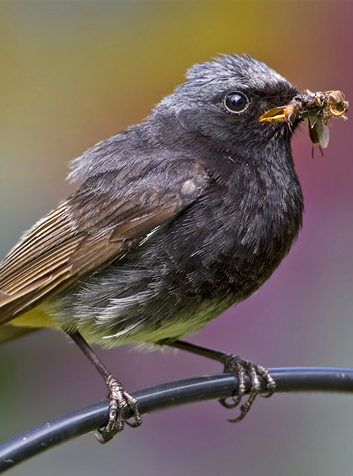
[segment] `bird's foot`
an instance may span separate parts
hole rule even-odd
[[[138,406],[137,400],[131,395],[126,392],[123,387],[122,384],[111,375],[105,380],[109,389],[109,397],[110,402],[109,413],[109,418],[107,424],[96,431],[96,436],[99,442],[103,444],[107,442],[124,429],[125,423],[132,427],[137,427],[141,425],[142,421]],[[133,415],[132,422],[125,419],[125,409],[129,407]]]
[[[223,362],[224,364],[224,373],[235,373],[239,382],[238,391],[232,398],[231,404],[224,399],[219,400],[222,405],[227,408],[233,408],[240,404],[241,401],[246,392],[245,379],[246,375],[250,378],[251,386],[250,394],[247,401],[240,408],[240,415],[236,418],[227,420],[232,423],[238,423],[247,415],[257,395],[261,394],[265,397],[269,397],[274,393],[276,386],[275,382],[268,370],[262,366],[256,363],[242,359],[238,356],[230,354],[225,354]],[[266,386],[266,394],[263,394],[259,377],[264,379]]]

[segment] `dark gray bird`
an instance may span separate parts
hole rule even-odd
[[[290,139],[305,114],[292,117],[290,126],[283,120],[258,121],[261,116],[271,109],[282,108],[298,97],[298,91],[285,79],[264,64],[249,57],[226,56],[192,67],[187,74],[187,81],[160,102],[143,124],[133,126],[94,147],[72,162],[71,180],[83,182],[79,189],[26,233],[0,265],[0,334],[4,340],[21,335],[34,328],[52,326],[67,333],[78,343],[104,376],[112,393],[111,420],[101,433],[104,441],[123,426],[118,410],[128,403],[135,412],[135,425],[140,423],[136,402],[98,361],[86,343],[98,343],[106,347],[130,343],[152,343],[167,342],[178,347],[178,340],[197,331],[232,305],[246,299],[266,281],[289,251],[302,223],[303,197],[292,159]]]

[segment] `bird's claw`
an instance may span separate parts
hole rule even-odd
[[[251,389],[249,397],[245,404],[240,407],[241,413],[237,418],[228,420],[229,422],[236,423],[242,420],[249,411],[257,395],[261,394],[264,397],[268,398],[274,393],[276,386],[275,382],[269,371],[262,366],[256,363],[242,359],[238,356],[230,354],[226,354],[224,360],[224,373],[235,373],[238,379],[238,390],[236,394],[232,396],[232,402],[230,403],[225,399],[219,399],[220,403],[226,408],[234,408],[239,405],[246,392],[245,380],[245,376],[248,375],[251,383]],[[259,376],[265,380],[266,386],[266,394],[262,394],[262,391]]]
[[[107,442],[124,429],[125,423],[132,427],[137,427],[141,425],[142,421],[138,406],[137,400],[131,395],[126,392],[120,382],[110,375],[106,381],[109,391],[110,406],[109,409],[109,418],[107,424],[96,431],[96,436],[99,442],[103,444]],[[128,406],[134,415],[132,421],[125,420],[124,412]]]

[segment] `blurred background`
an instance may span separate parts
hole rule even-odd
[[[353,2],[216,1],[95,1],[0,2],[0,255],[4,256],[28,227],[50,210],[73,189],[65,179],[69,161],[88,148],[148,116],[154,105],[183,81],[187,67],[221,53],[246,52],[274,68],[300,89],[319,91],[340,88],[353,103],[353,68],[351,60]],[[283,475],[348,475],[352,474],[353,395],[319,394],[292,394],[257,400],[249,416],[237,426],[225,421],[234,415],[213,401],[144,416],[144,425],[138,430],[128,429],[106,446],[99,445],[92,434],[63,445],[15,468],[11,475],[94,475],[98,474],[151,475]],[[352,211],[353,195],[353,118],[334,121],[330,124],[331,140],[323,158],[317,149],[314,161],[311,157],[311,142],[304,126],[293,139],[293,151],[305,198],[304,227],[293,249],[270,280],[252,298],[230,310],[192,338],[192,342],[239,354],[269,367],[292,366],[353,366],[352,340],[353,336],[353,230]],[[44,331],[4,345],[0,349],[0,442],[47,421],[100,400],[107,393],[103,382],[74,345],[60,332]],[[220,365],[182,352],[142,353],[127,347],[106,351],[96,349],[108,367],[123,381],[128,391],[164,382],[221,371]]]

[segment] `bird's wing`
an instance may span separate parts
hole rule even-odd
[[[208,180],[208,175],[198,163],[191,160],[172,160],[167,164],[149,168],[147,172],[133,177],[124,178],[123,171],[101,174],[90,178],[67,200],[40,221],[24,235],[22,239],[0,264],[0,324],[5,323],[36,306],[43,300],[52,297],[69,286],[77,283],[83,278],[103,268],[136,246],[152,231],[176,217],[186,207],[191,205],[205,190]]]

